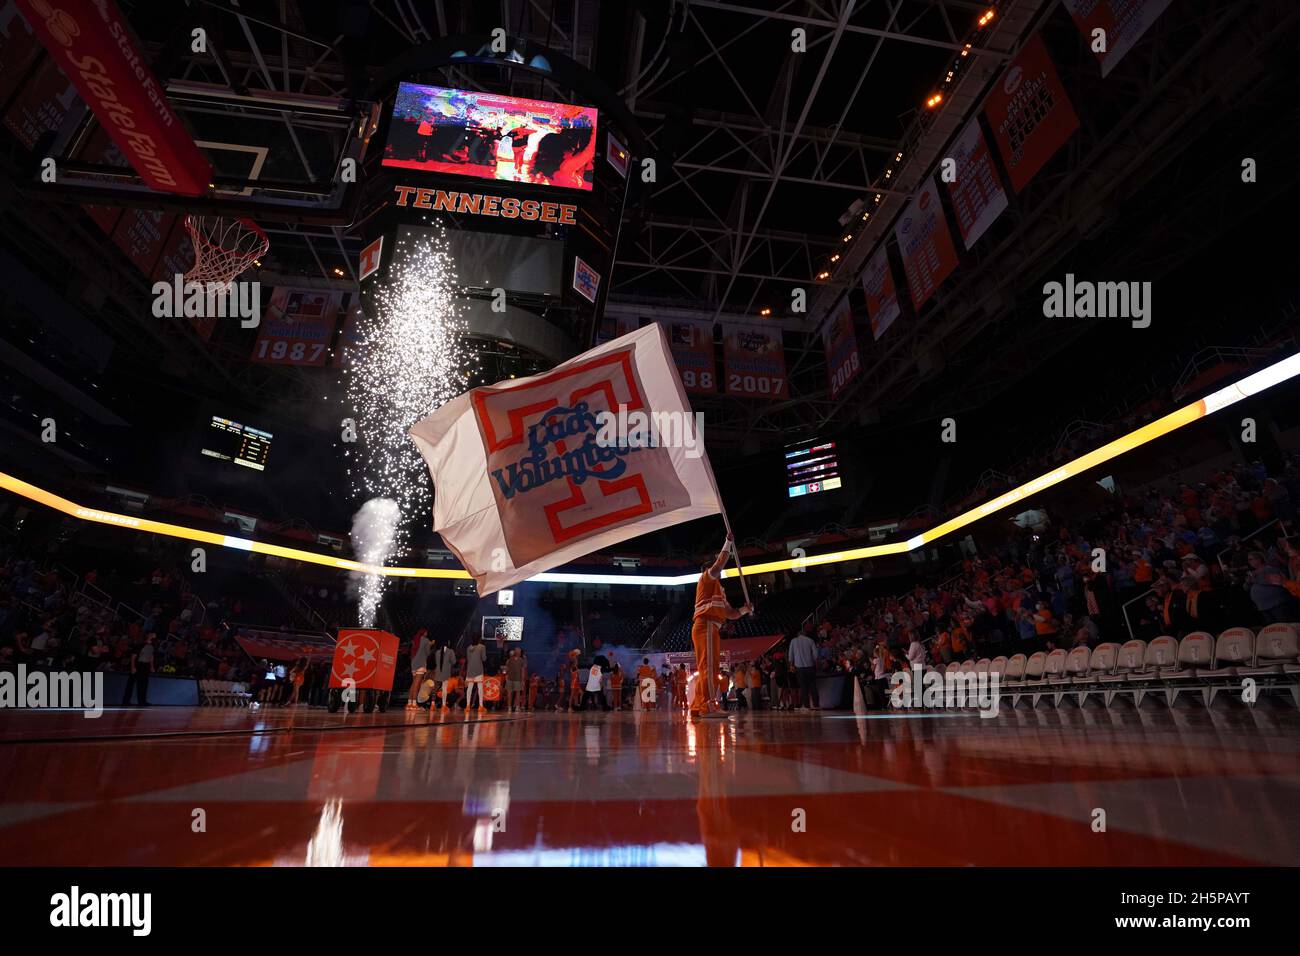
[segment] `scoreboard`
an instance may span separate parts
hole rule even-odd
[[[265,470],[273,435],[267,432],[214,414],[210,420],[201,451],[201,455],[259,471]]]
[[[784,457],[786,476],[787,494],[790,499],[841,488],[842,483],[836,442],[814,439],[785,446]]]

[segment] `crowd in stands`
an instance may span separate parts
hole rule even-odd
[[[1115,496],[1106,508],[1086,520],[1053,520],[1012,537],[994,552],[965,559],[958,573],[939,584],[921,584],[897,596],[856,599],[851,589],[824,619],[803,626],[813,646],[811,674],[851,673],[868,685],[916,662],[933,665],[1010,654],[1202,631],[1216,634],[1230,626],[1300,621],[1300,544],[1285,536],[1300,504],[1300,460],[1288,456],[1272,475],[1257,461],[1210,473],[1204,481]],[[90,569],[80,576],[49,561],[40,563],[10,540],[0,546],[0,665],[130,671],[139,665],[143,646],[153,674],[257,683],[267,702],[325,703],[330,662],[301,662],[279,682],[265,683],[266,662],[250,658],[237,641],[242,608],[237,595],[199,602],[182,570],[165,562],[139,575]],[[489,706],[573,710],[630,706],[642,677],[654,678],[660,700],[680,707],[686,670],[665,667],[646,674],[637,650],[624,649],[619,656],[573,625],[556,629],[554,649],[532,668],[502,641],[486,653],[480,674],[503,682]],[[732,706],[806,707],[815,702],[808,682],[795,679],[789,636],[761,658],[722,676],[722,694]],[[619,633],[648,634],[656,608],[647,604]],[[453,676],[463,681],[451,701],[464,704],[468,648],[459,646]],[[409,645],[404,645],[396,686],[401,691],[412,680]],[[592,664],[600,666],[599,694],[589,694]]]
[[[1088,520],[1025,530],[996,553],[964,560],[960,573],[938,585],[920,585],[901,595],[855,602],[846,599],[823,620],[810,625],[818,673],[847,672],[882,689],[891,674],[915,663],[938,666],[979,658],[1171,635],[1177,639],[1195,630],[1217,634],[1230,626],[1300,621],[1300,540],[1285,536],[1300,503],[1300,460],[1293,456],[1272,476],[1258,461],[1209,474],[1205,481],[1116,497],[1112,506]],[[756,664],[765,673],[783,671],[784,645]]]

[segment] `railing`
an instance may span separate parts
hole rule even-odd
[[[1275,524],[1279,525],[1283,532],[1283,537],[1289,540],[1291,536],[1287,531],[1286,523],[1281,519],[1274,519],[1258,528],[1247,535],[1239,539],[1238,545],[1242,544],[1264,531],[1268,528]],[[1233,550],[1234,546],[1230,545],[1222,550],[1216,555],[1216,559],[1219,563],[1222,570],[1226,573],[1228,569],[1223,560],[1224,555]]]
[[[1130,640],[1136,639],[1129,616],[1128,609],[1130,605],[1140,600],[1144,600],[1147,596],[1155,592],[1155,588],[1153,587],[1126,602],[1122,606],[1122,612]]]

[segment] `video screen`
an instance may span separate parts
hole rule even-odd
[[[259,471],[264,471],[268,460],[272,437],[271,433],[219,416],[213,415],[210,420],[207,431],[203,437],[201,455]]]
[[[843,482],[840,474],[836,443],[832,441],[813,440],[785,446],[784,454],[788,497],[792,498],[819,493],[840,488]]]
[[[493,180],[591,190],[596,142],[597,112],[596,108],[401,82],[397,93],[382,165],[438,173],[463,175]]]

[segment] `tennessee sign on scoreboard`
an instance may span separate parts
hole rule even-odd
[[[409,433],[428,464],[435,487],[433,526],[476,582],[481,597],[606,546],[683,521],[720,512],[713,475],[661,326],[653,323],[574,358],[544,374],[476,388],[456,398],[415,425]],[[689,440],[646,442],[621,434],[613,442],[604,412],[629,422],[636,413],[692,429]]]

